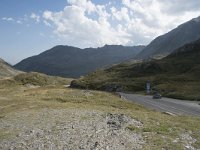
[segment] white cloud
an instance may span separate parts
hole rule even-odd
[[[30,16],[31,20],[32,19],[37,23],[41,22],[40,21],[40,16],[35,14],[36,13],[32,13]]]
[[[151,28],[155,28],[155,33],[160,34],[164,33],[189,20],[200,15],[200,1],[196,2],[196,0],[192,0],[188,1],[189,0],[173,0],[169,1],[157,0],[122,0],[122,4],[128,8],[132,11],[135,18],[139,18],[141,19],[141,23]],[[198,7],[193,4],[197,3],[195,4],[197,5],[198,2]]]
[[[43,22],[46,26],[51,27],[53,26],[47,21],[45,19]]]
[[[68,0],[68,3],[71,5],[77,6],[82,8],[89,13],[96,11],[96,7],[95,4],[94,4],[89,0]]]
[[[65,38],[69,45],[75,45],[80,47],[97,46],[101,46],[106,43],[109,44],[121,44],[129,42],[128,38],[129,34],[117,28],[112,27],[109,22],[108,20],[110,16],[106,11],[105,6],[99,5],[95,5],[90,1],[83,1],[83,3],[76,3],[79,1],[73,0],[69,0],[70,6],[66,6],[63,11],[58,12],[54,12],[46,11],[43,14],[44,19],[48,21],[50,21],[54,24],[55,28],[54,32],[61,37]],[[92,15],[96,15],[96,19],[89,18],[86,13],[90,13],[93,12]]]
[[[19,24],[23,24],[21,20],[19,20],[15,21]]]
[[[57,12],[47,11],[43,12],[43,19],[44,25],[51,26],[54,31],[54,33],[67,42],[66,44],[82,47],[88,47],[92,46],[94,47],[101,46],[105,44],[121,44],[125,45],[148,44],[151,40],[157,36],[169,31],[174,28],[178,25],[200,15],[200,1],[194,0],[173,0],[169,1],[157,0],[122,0],[120,5],[116,4],[116,2],[110,3],[103,5],[98,5],[94,3],[90,0],[68,0],[68,5],[61,11]],[[33,18],[37,18],[35,14]]]
[[[11,17],[3,17],[2,20],[7,21],[13,21],[15,20]]]
[[[129,22],[130,20],[129,12],[128,8],[124,7],[120,8],[122,9],[118,11],[115,7],[111,7],[111,11],[114,18],[115,19],[119,21],[125,21]]]
[[[19,18],[5,17],[3,17],[2,20],[15,23],[19,24],[23,24],[23,21],[22,23],[23,19]]]

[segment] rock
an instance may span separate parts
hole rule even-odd
[[[123,124],[127,121],[124,115],[122,114],[108,114],[107,117],[107,121],[108,119],[107,123],[111,129],[112,128],[118,130],[122,127],[122,123]]]
[[[77,80],[72,80],[70,86],[71,88],[75,88],[84,89],[85,87],[79,84]]]

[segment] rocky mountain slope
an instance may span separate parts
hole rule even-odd
[[[20,70],[30,72],[28,71],[33,71],[43,73],[50,75],[53,75],[65,77],[79,77],[100,68],[109,66],[118,63],[122,62],[128,59],[132,58],[141,51],[144,47],[145,46],[139,46],[127,47],[119,45],[105,45],[104,47],[98,48],[90,48],[82,49],[74,47],[68,46],[57,46],[40,54],[39,55],[28,58],[15,65],[14,67]]]
[[[166,56],[172,52],[176,49],[184,45],[193,41],[195,41],[200,38],[200,17],[193,19],[179,26],[173,30],[163,35],[158,37],[154,40],[140,53],[135,57],[138,59],[144,59],[160,57]]]
[[[17,75],[19,73],[21,72],[19,71],[18,71],[12,68],[9,64],[4,61],[5,60],[0,59],[0,78],[3,77],[7,77]]]
[[[72,82],[71,86],[73,87],[84,88],[113,91],[120,90],[124,91],[141,92],[145,92],[145,84],[147,80],[151,81],[152,86],[154,90],[158,90],[165,96],[181,99],[200,100],[200,67],[200,40],[197,40],[178,49],[168,56],[160,60],[155,60],[147,61],[140,63],[131,63],[129,62],[120,64],[104,70],[100,70],[90,74],[83,78]]]

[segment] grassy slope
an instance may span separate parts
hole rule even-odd
[[[116,86],[122,87],[124,91],[139,92],[145,92],[145,84],[147,80],[150,80],[153,86],[153,89],[159,90],[164,96],[182,99],[196,100],[200,100],[200,65],[200,41],[189,44],[177,50],[176,52],[165,58],[160,60],[153,60],[148,62],[136,63],[131,63],[129,62],[117,65],[105,70],[100,70],[90,74],[81,79],[74,82],[76,84],[75,87],[86,88],[100,90],[105,90],[107,86],[118,85]]]
[[[97,91],[87,91],[67,88],[63,87],[62,83],[52,86],[54,85],[47,84],[40,87],[31,88],[18,83],[16,84],[0,84],[0,119],[4,119],[4,116],[13,114],[17,112],[25,110],[29,110],[32,112],[45,108],[62,109],[76,109],[97,110],[102,111],[106,113],[116,113],[125,114],[129,115],[138,120],[142,122],[144,126],[141,128],[130,126],[126,128],[132,132],[141,133],[145,137],[146,143],[143,149],[171,149],[184,149],[184,145],[181,141],[173,142],[176,139],[181,137],[181,133],[182,134],[188,133],[198,141],[192,145],[195,147],[200,149],[200,133],[199,135],[200,127],[200,121],[199,117],[194,117],[178,116],[180,117],[171,116],[148,110],[140,106],[121,99],[114,95],[109,93]],[[0,130],[0,139],[10,138],[8,137],[13,135],[16,132],[8,133],[5,131]],[[40,83],[36,84],[29,80],[29,84],[41,85]]]
[[[9,86],[14,85],[12,86],[18,85],[35,86],[41,86],[54,85],[58,85],[62,84],[67,86],[72,79],[63,78],[59,77],[48,76],[44,74],[33,72],[30,73],[21,73],[13,77],[5,78],[0,79],[0,85],[3,86]]]
[[[8,77],[16,75],[20,73],[22,72],[17,70],[16,70],[10,66],[10,65],[0,58],[0,78]]]

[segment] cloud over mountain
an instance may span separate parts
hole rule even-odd
[[[53,31],[61,38],[65,39],[67,42],[80,47],[86,47],[91,46],[95,47],[100,46],[106,44],[122,44],[126,45],[145,44],[149,43],[153,38],[170,30],[180,24],[184,22],[200,15],[200,7],[200,2],[195,0],[188,1],[184,0],[163,1],[161,0],[121,0],[120,3],[112,1],[106,4],[97,4],[90,0],[68,0],[67,6],[62,10],[58,12],[46,11],[43,13],[43,17],[46,23],[53,25]]]

